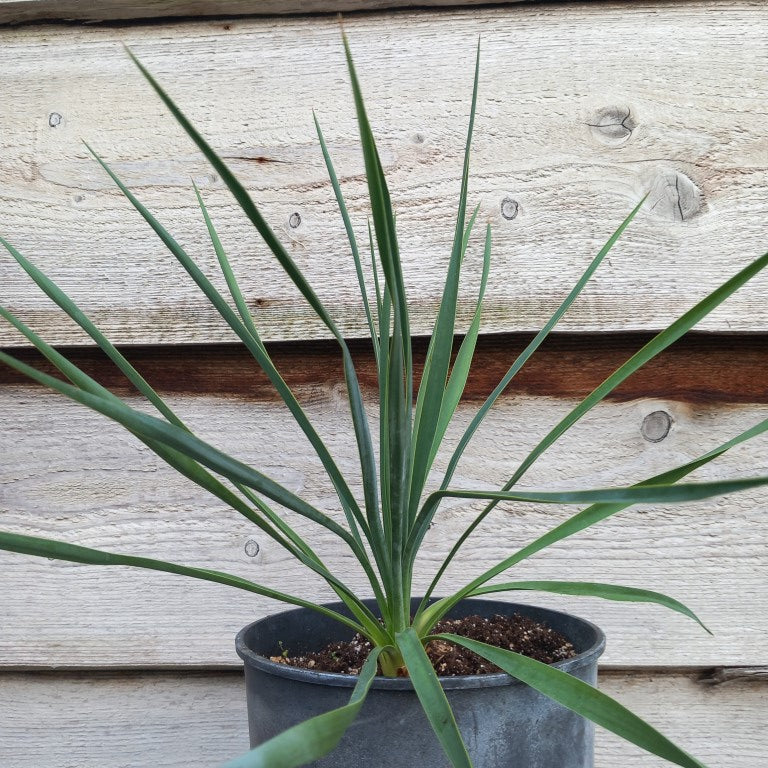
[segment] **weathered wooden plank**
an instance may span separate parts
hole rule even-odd
[[[277,15],[366,11],[415,7],[441,7],[486,5],[505,2],[520,2],[521,0],[242,0],[209,0],[202,2],[198,0],[108,0],[100,2],[83,2],[79,0],[0,0],[0,24],[16,24],[34,21],[55,20],[74,20],[89,22],[194,16],[204,17],[209,16],[219,17],[243,15]]]
[[[414,331],[429,332],[451,239],[476,38],[482,34],[483,58],[471,198],[494,228],[495,256],[484,326],[487,333],[539,328],[619,221],[649,189],[651,200],[562,326],[571,332],[659,328],[764,249],[768,152],[763,115],[768,86],[761,76],[768,5],[743,1],[716,4],[664,2],[566,4],[352,16],[348,26],[397,210],[405,274],[414,302]],[[1,115],[0,198],[4,235],[56,277],[118,341],[127,343],[208,342],[232,338],[83,149],[80,136],[93,143],[211,273],[216,265],[190,187],[190,175],[201,185],[266,339],[302,339],[324,335],[234,208],[228,196],[129,63],[118,43],[129,42],[244,180],[347,334],[365,333],[351,263],[313,132],[310,109],[316,107],[336,160],[359,236],[364,241],[367,210],[354,122],[336,19],[294,17],[116,27],[33,26],[0,31],[0,66],[11,86]],[[2,300],[62,344],[83,340],[4,258],[0,270]],[[764,331],[768,318],[763,279],[741,292],[703,325],[708,329]],[[462,317],[467,320],[479,271],[477,239],[468,260]],[[4,330],[0,343],[15,343]]]
[[[4,529],[61,538],[82,544],[226,570],[322,600],[332,595],[253,528],[164,467],[125,433],[76,406],[30,386],[0,387],[0,520]],[[604,626],[610,637],[605,663],[616,665],[751,666],[768,660],[768,573],[766,493],[754,492],[673,509],[632,509],[518,567],[513,577],[609,581],[647,587],[672,594],[692,606],[716,634],[712,639],[688,620],[656,608],[563,599],[538,599],[585,615]],[[235,664],[232,636],[239,627],[276,607],[271,601],[163,575],[65,564],[1,553],[0,591],[4,596],[0,659],[6,668],[192,666]],[[768,416],[765,406],[690,404],[671,400],[643,399],[599,406],[530,470],[525,486],[562,488],[606,486],[631,482],[689,460]],[[310,449],[277,403],[245,397],[173,396],[169,401],[202,437],[250,462],[330,512],[337,510],[333,493]],[[548,427],[566,413],[573,401],[515,395],[502,400],[460,465],[455,486],[498,487]],[[468,543],[463,558],[447,575],[444,590],[457,585],[564,519],[568,510],[518,505],[499,509]],[[342,469],[354,473],[354,441],[347,423],[345,395],[339,385],[314,384],[296,391]],[[439,514],[420,561],[416,589],[424,588],[448,547],[472,517],[477,506],[451,502]],[[699,471],[694,479],[765,473],[768,462],[768,439],[760,438]],[[298,524],[324,557],[353,586],[368,591],[347,553],[310,524]],[[448,444],[453,444],[475,406],[463,405]]]
[[[624,382],[608,398],[623,401],[643,397],[669,398],[689,402],[759,403],[768,402],[768,338],[761,335],[740,336],[689,334]],[[151,384],[163,393],[235,395],[274,401],[280,397],[242,346],[210,346],[144,347],[125,349],[125,353]],[[572,398],[586,396],[652,338],[646,334],[551,335],[508,386],[506,395],[537,395]],[[283,377],[291,387],[343,383],[343,373],[337,344],[321,341],[297,344],[270,344],[270,352]],[[463,399],[474,400],[487,397],[531,340],[529,335],[481,336]],[[107,387],[124,392],[130,391],[126,380],[99,350],[91,348],[66,349],[67,357]],[[376,365],[369,344],[355,342],[350,345],[361,384],[376,391]],[[56,372],[39,354],[27,349],[16,349],[13,355],[50,373]],[[413,354],[417,384],[426,352],[426,339],[414,339]],[[25,383],[29,380],[8,367],[0,366],[0,384]]]
[[[247,749],[247,729],[242,675],[186,673],[181,678],[169,675],[0,675],[0,721],[3,725],[0,756],[4,764],[18,768],[89,768],[108,764],[117,768],[137,768],[150,765],[160,768],[208,768]],[[760,766],[766,752],[765,709],[768,704],[768,687],[763,683],[731,683],[713,688],[698,683],[696,675],[602,671],[600,688],[632,708],[707,764],[744,768]],[[646,768],[669,765],[599,729],[596,735],[596,768]]]

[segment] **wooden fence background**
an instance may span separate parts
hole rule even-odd
[[[424,2],[341,0],[186,2],[0,0],[0,232],[69,291],[202,436],[263,468],[319,504],[333,503],[319,467],[259,372],[83,147],[84,138],[106,159],[213,276],[216,267],[190,183],[201,186],[257,320],[279,364],[343,467],[355,462],[337,354],[212,173],[129,62],[120,43],[130,45],[231,164],[351,338],[365,333],[350,260],[314,133],[311,108],[323,124],[360,238],[365,237],[366,193],[335,10],[350,11],[345,18],[394,199],[417,334],[429,334],[452,235],[476,40],[482,38],[482,69],[470,197],[493,227],[494,257],[479,355],[454,436],[625,215],[647,191],[649,201],[541,353],[509,388],[460,468],[461,484],[499,485],[548,427],[656,331],[766,249],[768,5],[749,1],[525,3]],[[94,568],[0,553],[0,764],[9,768],[109,766],[211,766],[246,749],[245,704],[233,637],[239,627],[275,608],[269,601],[164,575]],[[756,492],[684,507],[633,509],[519,566],[520,577],[614,581],[668,592],[692,606],[715,633],[711,638],[690,622],[656,608],[536,597],[599,622],[609,635],[600,684],[711,766],[759,768],[768,753],[768,495]],[[2,369],[0,375],[0,528],[226,570],[321,599],[327,593],[250,527],[171,472],[120,429]],[[566,487],[632,482],[700,454],[768,416],[768,276],[741,290],[703,324],[594,410],[529,472],[529,483]],[[5,257],[1,259],[0,300],[96,375],[132,398],[106,362]],[[566,508],[505,507],[483,525],[446,581],[447,589],[565,518]],[[697,474],[696,480],[767,473],[767,438],[734,450]],[[440,515],[422,559],[422,585],[475,508],[453,503]],[[597,766],[652,767],[663,764],[599,731]],[[467,261],[462,321],[466,323],[479,277],[480,242],[474,239]],[[371,358],[364,344],[354,344],[366,396],[373,399]],[[345,570],[353,567],[326,537],[311,532],[331,563]],[[24,346],[10,328],[0,326],[0,346]]]

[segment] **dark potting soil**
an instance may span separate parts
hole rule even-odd
[[[574,646],[562,635],[543,624],[516,614],[512,616],[493,615],[489,618],[475,615],[459,619],[443,619],[433,629],[431,634],[452,633],[502,648],[511,650],[545,663],[551,663],[575,656]],[[271,657],[272,661],[311,670],[355,675],[359,673],[362,666],[371,650],[371,644],[358,634],[352,640],[333,643],[319,651],[293,657],[286,648],[281,655]],[[470,675],[500,673],[500,669],[463,647],[441,639],[432,641],[425,647],[438,676]]]

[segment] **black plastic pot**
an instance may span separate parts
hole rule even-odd
[[[593,724],[505,674],[441,678],[474,765],[478,768],[593,768]],[[273,615],[245,627],[236,638],[236,651],[244,661],[250,737],[252,748],[300,721],[347,703],[356,677],[312,671],[271,662],[268,657],[280,654],[282,647],[299,654],[351,636],[347,627],[309,609],[296,609]],[[312,765],[324,768],[447,768],[448,762],[434,735],[408,679],[377,677],[357,719],[334,752]],[[605,638],[600,628],[575,616],[543,608],[481,599],[464,600],[449,614],[453,617],[519,613],[544,623],[566,636],[574,645],[578,655],[553,665],[595,686],[598,658],[604,650]],[[343,604],[331,604],[332,609],[345,613]]]

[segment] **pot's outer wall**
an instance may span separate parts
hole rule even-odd
[[[594,725],[527,686],[504,675],[445,678],[443,684],[475,768],[593,768]],[[349,637],[347,628],[313,611],[298,609],[267,617],[243,629],[237,639],[237,652],[244,659],[251,747],[257,745],[299,722],[347,703],[356,678],[295,669],[269,662],[267,657],[279,654],[281,647],[300,652]],[[358,716],[334,752],[312,765],[321,768],[448,768],[448,762],[407,679],[377,678]],[[454,616],[520,613],[543,622],[570,638],[579,656],[555,665],[594,686],[597,678],[597,660],[604,649],[604,636],[597,627],[576,617],[542,608],[487,600],[465,600],[450,614]]]

